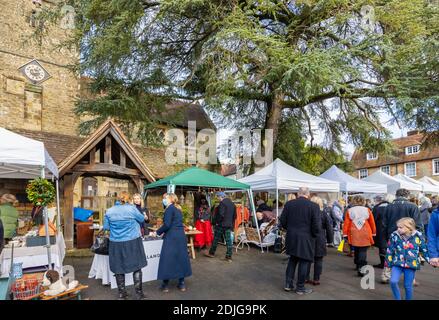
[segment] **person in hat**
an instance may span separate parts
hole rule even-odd
[[[224,234],[224,236],[227,248],[225,260],[231,263],[232,259],[233,246],[232,239],[232,232],[236,217],[236,207],[234,203],[228,198],[224,192],[217,192],[216,196],[220,201],[217,212],[215,215],[214,224],[214,237],[212,245],[208,253],[204,253],[206,257],[214,258],[217,247],[219,241]]]
[[[4,194],[0,199],[0,219],[2,220],[4,231],[4,239],[10,239],[14,237],[18,226],[18,212],[14,205],[17,201],[15,196],[11,194]]]
[[[376,205],[374,207],[372,211],[374,218],[376,226],[376,235],[374,238],[374,246],[378,248],[379,252],[380,263],[373,267],[383,269],[384,267],[386,253],[387,245],[385,233],[383,227],[383,218],[385,214],[387,207],[389,204],[383,196],[377,195],[374,199]]]
[[[256,210],[257,212],[272,211],[272,208],[266,204],[264,200],[262,199],[258,199],[256,203],[258,207],[257,208]]]

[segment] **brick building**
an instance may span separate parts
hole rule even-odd
[[[168,165],[165,160],[165,149],[148,147],[127,139],[114,121],[108,121],[87,137],[83,137],[78,134],[78,125],[82,120],[73,113],[75,101],[82,96],[90,94],[87,89],[90,79],[77,77],[68,66],[78,63],[78,53],[56,47],[61,43],[68,39],[73,28],[71,23],[74,12],[72,7],[66,6],[61,9],[64,15],[60,21],[59,25],[51,26],[41,45],[36,42],[34,33],[40,22],[38,15],[44,6],[53,6],[57,1],[8,0],[0,2],[0,32],[3,36],[0,45],[0,126],[33,139],[42,141],[60,168],[61,205],[65,240],[68,247],[74,247],[74,224],[72,210],[74,206],[88,207],[97,211],[100,219],[105,208],[111,204],[112,196],[124,190],[132,193],[142,191],[144,184],[164,177],[184,168],[187,165]],[[166,114],[174,115],[178,114],[182,115],[175,125],[187,133],[187,121],[197,121],[197,131],[206,128],[215,130],[215,127],[201,106],[176,101],[166,107]],[[26,196],[24,191],[27,181],[6,179],[0,179],[0,194],[7,192],[17,195],[20,200],[23,214],[27,214]],[[157,133],[163,135],[169,127],[165,120],[157,127]],[[160,206],[160,202],[151,197],[151,205]]]
[[[389,155],[382,156],[377,153],[366,153],[356,149],[351,160],[355,169],[354,176],[361,179],[370,175],[379,170],[390,175],[404,174],[415,179],[419,179],[425,176],[439,180],[439,147],[430,147],[428,148],[423,146],[425,135],[417,131],[410,131],[406,137],[391,140],[394,146],[394,151]]]

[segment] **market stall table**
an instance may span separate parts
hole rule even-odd
[[[194,243],[194,239],[195,235],[201,234],[204,233],[198,230],[191,230],[193,231],[189,231],[185,232],[185,233],[189,240],[188,243],[188,247],[189,247],[191,251],[192,259],[194,259],[196,258],[195,254]]]
[[[47,257],[47,248],[44,246],[37,246],[33,247],[14,247],[14,263],[23,263],[22,267],[23,269],[47,266],[48,262]],[[56,237],[56,243],[50,247],[52,262],[56,271],[61,272],[62,267],[65,254],[65,244],[63,234],[60,232]],[[0,256],[1,270],[1,277],[5,277],[8,276],[10,270],[11,256],[11,248],[4,248]]]
[[[142,282],[145,282],[157,280],[159,261],[163,240],[159,239],[155,240],[144,240],[143,243],[145,253],[147,260],[147,266],[142,269]],[[117,286],[114,274],[110,269],[109,262],[109,255],[103,255],[95,254],[89,274],[89,278],[102,279],[103,285],[111,284],[111,289],[117,288]],[[125,275],[125,285],[134,285],[132,273]]]
[[[191,255],[192,259],[196,259],[194,244],[194,239],[195,235],[201,234],[204,232],[197,230],[193,230],[189,231],[185,231],[185,233],[188,238],[188,243],[187,245],[191,252]],[[156,231],[159,229],[155,227],[150,227],[147,229],[149,229],[155,232]]]

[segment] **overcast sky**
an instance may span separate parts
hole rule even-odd
[[[406,136],[408,130],[403,128],[404,129],[400,129],[396,124],[391,124],[389,120],[391,118],[387,115],[382,115],[382,122],[392,133],[392,138],[398,138]],[[217,129],[217,146],[224,144],[227,140],[227,138],[233,135],[235,131],[228,129]],[[346,153],[348,153],[350,159],[355,149],[355,147],[351,144],[346,144],[344,149]],[[319,130],[315,130],[315,143],[319,144],[323,142],[323,135],[319,134]],[[220,154],[220,162],[227,159]],[[315,125],[316,129],[318,127]]]

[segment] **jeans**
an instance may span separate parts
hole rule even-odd
[[[314,272],[313,279],[314,281],[318,281],[320,280],[320,276],[322,272],[323,264],[323,257],[315,257],[314,260],[313,264],[314,266]],[[311,266],[312,263],[308,263],[307,274],[306,280],[310,280]]]
[[[401,296],[398,284],[402,274],[404,274],[404,278],[405,298],[407,300],[411,300],[413,293],[413,283],[415,276],[416,270],[407,268],[402,268],[397,266],[393,266],[392,269],[390,282],[393,295],[396,300],[401,300]]]
[[[209,253],[213,255],[215,254],[217,247],[218,243],[221,239],[221,236],[224,234],[227,249],[226,252],[226,258],[231,258],[233,250],[232,235],[231,236],[232,230],[229,228],[224,228],[220,226],[215,226],[214,231],[214,237],[211,248],[210,247]]]
[[[368,247],[354,247],[354,262],[357,266],[357,269],[360,270],[363,266],[367,265],[367,253]]]
[[[286,283],[288,287],[291,287],[293,283],[295,276],[295,272],[297,266],[298,268],[298,277],[296,286],[296,290],[300,291],[305,289],[305,283],[308,270],[308,266],[311,262],[296,257],[290,256],[288,264],[286,271]]]

